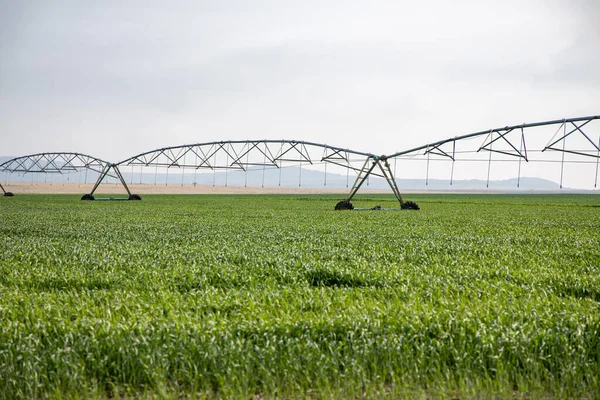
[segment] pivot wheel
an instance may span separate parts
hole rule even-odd
[[[351,202],[347,200],[342,200],[344,201],[341,201],[336,204],[334,209],[337,210],[353,210],[354,208],[354,207]]]
[[[404,210],[420,210],[419,206],[415,202],[411,201],[406,201],[401,204],[401,209]]]

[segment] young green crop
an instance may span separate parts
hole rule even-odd
[[[118,394],[146,397],[386,397],[600,397],[600,197],[578,195],[415,195],[422,211],[333,211],[336,196],[146,196],[142,202],[80,202],[76,196],[20,196],[0,202],[0,398],[77,397],[111,397]],[[396,207],[392,196],[369,196],[356,199],[356,205]]]

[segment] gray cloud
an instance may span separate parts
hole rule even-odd
[[[492,126],[573,115],[598,113],[596,100],[600,95],[597,15],[598,5],[592,0],[576,2],[434,2],[372,1],[319,2],[309,1],[214,2],[198,1],[10,2],[0,3],[0,122],[3,154],[19,154],[46,149],[78,149],[110,159],[119,159],[152,147],[225,138],[296,138],[384,152]]]

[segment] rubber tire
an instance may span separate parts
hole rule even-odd
[[[347,201],[348,200],[345,200],[338,202],[335,206],[334,210],[353,210],[354,208],[354,207],[351,202]]]
[[[95,200],[94,196],[90,194],[84,194],[81,198],[81,200]]]
[[[403,203],[402,202],[401,209],[404,210],[420,210],[419,206],[415,202],[411,201],[407,201]]]
[[[128,198],[128,200],[142,200],[141,196],[137,194],[131,194]]]
[[[12,192],[5,192],[4,196],[9,197],[13,197],[14,195],[14,193]]]

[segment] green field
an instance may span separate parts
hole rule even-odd
[[[339,196],[145,196],[142,202],[83,202],[73,195],[20,195],[0,200],[0,398],[89,397],[312,397],[397,397],[600,398],[600,195],[413,195],[422,211],[332,211]],[[392,196],[363,196],[354,201],[357,207],[397,206]]]

